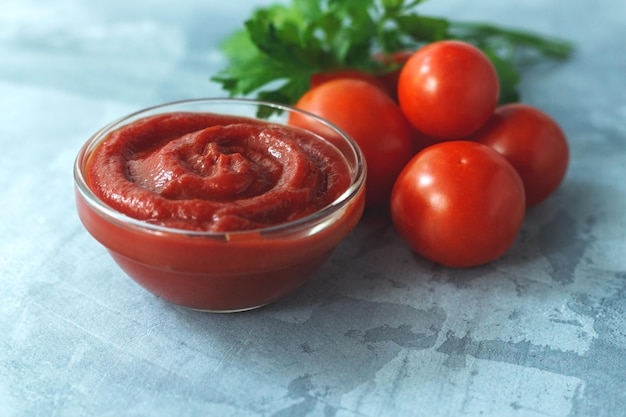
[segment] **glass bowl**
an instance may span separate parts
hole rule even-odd
[[[208,98],[179,101],[143,109],[111,123],[94,134],[79,151],[74,166],[75,198],[79,218],[88,232],[109,251],[112,257],[125,273],[148,291],[172,303],[201,311],[228,312],[248,310],[268,304],[288,294],[304,284],[327,259],[337,244],[349,234],[359,221],[364,208],[364,184],[366,169],[363,155],[354,141],[338,128],[323,119],[291,107],[253,100]],[[94,153],[113,132],[148,117],[175,112],[209,113],[241,117],[288,127],[296,121],[299,127],[316,133],[314,140],[330,142],[338,149],[347,163],[350,179],[348,187],[332,202],[303,217],[274,225],[245,230],[205,231],[159,225],[151,221],[138,219],[120,212],[97,196],[90,181],[89,169]]]

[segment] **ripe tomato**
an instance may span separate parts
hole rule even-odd
[[[499,82],[495,68],[486,55],[476,47],[465,42],[446,40],[429,44],[416,51],[407,61],[401,71],[398,82],[398,97],[401,108],[408,119],[418,130],[428,135],[442,139],[458,139],[467,136],[480,128],[490,117],[497,105],[499,92]]]
[[[376,86],[366,81],[348,78],[343,78],[326,82],[310,90],[302,96],[295,106],[326,119],[343,130],[355,140],[363,152],[367,166],[366,191],[366,206],[375,206],[388,203],[392,187],[397,176],[405,164],[413,155],[410,125],[395,102],[386,94]],[[306,122],[295,115],[288,120],[293,125],[305,127]]]
[[[468,138],[490,146],[506,158],[518,172],[523,182],[526,194],[526,201],[527,207],[533,206],[544,200],[556,190],[564,178],[566,173],[569,161],[569,149],[566,137],[560,127],[550,116],[538,109],[522,103],[514,103],[498,107],[485,126]]]
[[[513,167],[500,155],[492,149],[479,143],[461,140],[441,142],[425,149],[412,158],[400,174],[394,186],[391,198],[391,217],[398,232],[415,252],[437,263],[451,267],[468,267],[488,263],[503,255],[511,246],[519,233],[525,214],[525,196],[521,179]]]

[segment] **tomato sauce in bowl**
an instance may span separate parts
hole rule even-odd
[[[241,99],[199,99],[167,104],[140,111],[107,126],[95,134],[79,151],[74,170],[77,208],[81,221],[92,236],[108,249],[114,259],[131,278],[154,294],[176,304],[204,311],[241,311],[265,305],[299,288],[328,257],[334,248],[357,224],[363,211],[365,167],[361,152],[352,139],[324,120],[305,113],[300,114],[334,132],[332,142],[312,132],[288,123],[290,114],[301,111],[289,107]],[[271,113],[272,117],[265,119],[256,117],[259,112]]]

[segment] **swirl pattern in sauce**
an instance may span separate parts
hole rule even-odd
[[[95,195],[111,207],[131,217],[166,227],[196,231],[227,232],[257,229],[289,222],[309,215],[331,204],[351,185],[351,173],[345,160],[335,147],[309,132],[296,128],[247,118],[209,113],[176,112],[147,117],[128,124],[109,134],[93,153],[88,172],[88,183]]]

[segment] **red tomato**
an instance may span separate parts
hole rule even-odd
[[[437,263],[451,267],[467,267],[481,265],[497,259],[507,251],[516,239],[525,216],[525,196],[521,179],[513,167],[500,155],[491,148],[476,142],[460,140],[443,142],[430,146],[413,157],[400,174],[394,186],[391,198],[391,217],[398,232],[415,252]]]
[[[413,156],[412,133],[410,125],[395,102],[375,85],[365,81],[345,78],[326,82],[310,90],[302,96],[294,106],[319,116],[333,123],[343,130],[355,140],[363,152],[367,166],[366,193],[366,206],[373,206],[387,204],[395,179],[405,164]],[[290,119],[290,123],[297,126],[304,123],[295,116]]]
[[[498,107],[485,126],[468,138],[490,146],[506,158],[517,170],[524,184],[527,207],[534,206],[547,198],[558,188],[565,176],[569,161],[569,149],[566,137],[557,123],[549,116],[537,108],[521,103],[514,103]]]
[[[479,129],[492,114],[497,105],[499,93],[499,83],[496,71],[492,63],[484,53],[474,46],[464,42],[447,40],[431,43],[416,51],[406,62],[400,74],[398,85],[398,96],[400,105],[407,118],[420,131],[428,135],[443,139],[461,139]]]

